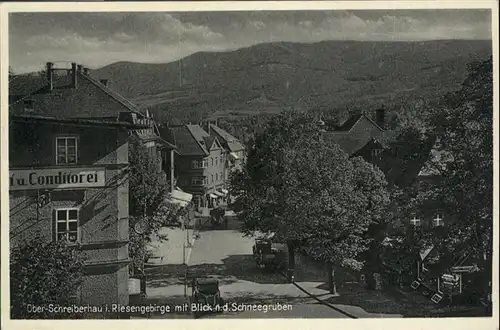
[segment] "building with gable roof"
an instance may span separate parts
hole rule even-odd
[[[151,116],[109,88],[109,80],[95,80],[87,68],[72,62],[69,68],[49,62],[42,74],[17,75],[9,83],[10,147],[10,169],[12,179],[10,197],[11,208],[10,221],[12,246],[38,233],[50,240],[56,240],[63,237],[81,244],[88,258],[87,273],[77,302],[94,305],[118,303],[124,305],[128,303],[129,292],[128,285],[129,193],[127,176],[128,158],[128,145],[131,135],[138,137],[151,153],[158,156],[157,170],[163,174],[163,180],[173,176],[176,146],[160,138],[158,127]],[[176,194],[171,184],[174,203]],[[64,181],[68,174],[71,182]]]
[[[226,153],[222,144],[217,136],[208,134],[200,125],[185,124],[165,127],[161,129],[163,138],[168,141],[177,146],[179,155],[176,159],[175,168],[176,185],[184,191],[194,195],[193,199],[196,206],[200,209],[212,208],[217,206],[224,202],[228,192],[226,188]]]
[[[246,149],[244,145],[235,137],[230,134],[226,131],[216,125],[216,124],[210,123],[208,125],[208,133],[212,136],[217,137],[225,150],[226,165],[226,169],[225,178],[228,179],[231,172],[237,170],[242,169],[242,167],[245,163],[246,159]]]

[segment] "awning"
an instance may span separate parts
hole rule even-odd
[[[220,197],[224,197],[226,195],[220,191],[215,191],[215,194]]]
[[[225,195],[226,195],[230,192],[229,191],[225,189],[221,189],[221,192]]]
[[[175,191],[171,192],[169,202],[171,203],[180,205],[181,207],[185,207],[192,201],[193,195],[188,193],[177,190],[173,190]]]
[[[218,198],[218,196],[214,194],[213,194],[208,195],[212,198],[214,198],[214,199]]]
[[[235,154],[237,153],[231,152],[230,155],[232,157],[235,159],[239,159],[239,157]]]

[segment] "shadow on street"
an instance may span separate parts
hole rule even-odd
[[[258,269],[255,262],[253,255],[250,254],[246,255],[232,255],[222,260],[223,264],[202,264],[189,266],[188,275],[188,279],[191,279],[195,277],[203,277],[209,275],[219,279],[221,285],[225,285],[233,283],[240,280],[263,284],[286,283],[284,277],[271,269]]]

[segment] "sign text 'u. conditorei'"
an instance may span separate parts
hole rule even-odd
[[[9,172],[9,190],[27,190],[50,189],[92,188],[95,187],[101,187],[105,186],[105,168],[52,168],[50,169],[11,170]]]

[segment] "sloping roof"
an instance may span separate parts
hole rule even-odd
[[[200,128],[199,125],[180,125],[178,126],[173,126],[162,129],[161,132],[163,138],[173,144],[177,146],[178,152],[182,155],[198,155],[202,156],[210,154],[205,146],[204,138],[209,135]]]
[[[79,77],[82,77],[93,84],[104,92],[113,99],[121,104],[130,111],[138,114],[139,116],[144,117],[144,115],[140,110],[137,105],[134,104],[116,92],[104,85],[99,81],[93,78],[89,75],[84,74],[82,73],[78,73]]]
[[[47,87],[47,79],[45,76],[36,74],[25,74],[21,75],[17,75],[10,79],[8,87],[9,87],[9,95],[20,95],[22,96],[31,94],[46,87]]]
[[[349,155],[353,155],[357,151],[364,147],[372,139],[357,136],[352,134],[335,132],[336,131],[327,131],[322,133],[325,140],[331,141],[337,144]]]
[[[334,128],[335,130],[323,131],[323,135],[326,139],[336,143],[347,153],[351,156],[364,147],[374,139],[379,143],[384,146],[393,138],[394,132],[384,130],[370,118],[363,114],[355,114],[349,118],[341,125]],[[373,127],[369,130],[364,130],[360,131],[353,128],[360,122],[361,119],[366,119]]]
[[[232,152],[241,151],[245,149],[244,145],[235,137],[230,134],[226,131],[219,127],[213,124],[210,124],[210,131],[214,133],[219,139],[224,147],[228,149],[228,150]]]
[[[24,122],[37,122],[50,123],[70,125],[83,126],[99,126],[122,127],[136,129],[140,129],[145,127],[144,125],[136,124],[125,122],[111,121],[104,119],[92,118],[94,119],[78,118],[52,117],[45,116],[29,115],[13,115],[9,117],[9,121]]]
[[[337,126],[333,129],[336,131],[349,131],[358,121],[364,115],[360,114],[356,114],[349,117],[349,118],[340,125]]]
[[[14,76],[9,82],[9,107],[21,101],[40,94],[55,93],[63,92],[71,88],[71,75],[60,74],[57,73],[53,75],[53,85],[56,87],[51,91],[49,88],[48,82],[46,76],[35,74],[29,74]],[[136,113],[140,118],[144,118],[144,115],[137,106],[89,75],[82,72],[77,72],[77,80],[83,79],[102,91],[114,100],[124,107],[124,111],[127,110]],[[92,116],[85,113],[77,113],[72,115],[72,117],[89,117]]]
[[[209,137],[204,137],[205,144],[207,148],[208,152],[209,151],[213,148],[212,147],[214,144],[217,145],[217,148],[222,148],[222,146],[217,136],[207,136]]]

